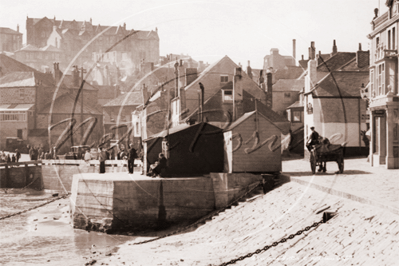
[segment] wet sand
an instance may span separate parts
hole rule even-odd
[[[83,230],[73,229],[70,223],[69,202],[69,198],[55,201],[47,205],[10,218],[0,220],[0,255],[1,265],[83,265],[89,260],[91,256],[105,254],[115,250],[115,247],[129,240],[135,240],[135,236],[111,235],[95,232],[88,232]],[[33,190],[9,189],[0,189],[0,217],[1,217],[37,206],[49,200],[53,199],[52,194]]]

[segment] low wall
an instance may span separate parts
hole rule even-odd
[[[28,162],[8,163],[0,163],[0,188],[26,188],[39,189],[39,190],[43,188],[42,178],[41,163],[40,161],[32,161]]]
[[[42,167],[42,174],[44,187],[45,189],[63,191],[71,192],[71,190],[73,175],[77,174],[86,173],[99,173],[99,160],[92,160],[88,162],[81,160],[43,160]],[[106,173],[128,172],[126,161],[120,160],[106,160]]]
[[[126,173],[114,174],[75,174],[73,178],[71,202],[71,209],[73,220],[73,224],[75,228],[95,230],[107,232],[114,229],[123,230],[132,230],[161,227],[166,225],[195,220],[204,216],[215,210],[225,206],[248,191],[252,187],[257,186],[263,177],[250,174],[231,174],[215,173],[208,177],[166,178],[152,178],[136,174],[130,175]]]
[[[261,175],[255,175],[247,173],[211,173],[210,175],[212,179],[214,188],[215,200],[215,205],[216,209],[222,208],[230,204],[231,202],[245,193],[251,188],[251,184],[259,184],[259,182],[263,180]]]

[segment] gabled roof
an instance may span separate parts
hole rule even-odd
[[[299,92],[305,85],[305,83],[304,79],[280,79],[273,85],[272,90],[273,92],[278,91],[295,91]]]
[[[35,72],[38,71],[34,69],[10,57],[4,54],[1,54],[0,52],[0,65],[1,69],[0,76],[8,73],[17,72]]]
[[[254,111],[246,113],[242,116],[239,118],[228,127],[224,130],[224,132],[229,131],[233,129],[245,121],[256,113],[258,114],[268,121],[276,127],[281,131],[283,130],[267,117],[258,110],[259,111]]]
[[[104,107],[108,107],[127,106],[137,106],[143,104],[143,99],[142,92],[140,91],[132,91],[121,95],[105,104]]]
[[[319,81],[315,88],[312,91],[316,97],[344,97],[360,97],[360,89],[362,84],[367,84],[369,81],[369,72],[341,71],[334,71],[326,76],[326,77]]]
[[[23,34],[12,29],[4,27],[0,27],[0,33],[6,34],[21,35]]]

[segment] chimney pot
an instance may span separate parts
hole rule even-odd
[[[296,62],[296,39],[293,39],[293,57]]]
[[[359,51],[362,51],[362,46],[360,42],[359,45]]]

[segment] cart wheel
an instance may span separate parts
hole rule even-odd
[[[310,158],[310,162],[312,173],[313,174],[315,174],[316,170],[316,157],[315,157],[313,152],[311,152]]]
[[[338,162],[339,172],[342,174],[344,170],[344,162],[343,158]]]

